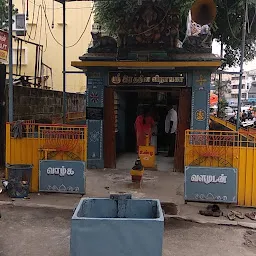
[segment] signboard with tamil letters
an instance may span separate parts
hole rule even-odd
[[[184,197],[185,201],[211,202],[226,203],[237,203],[237,168],[213,167],[185,166],[185,186]]]
[[[48,160],[43,160],[39,162],[39,191],[44,192],[51,192],[68,193],[85,194],[85,170],[86,166],[84,161],[70,161]]]
[[[117,72],[109,72],[109,85],[112,86],[162,86],[185,87],[186,85],[186,74],[180,73],[161,72],[130,72],[132,71],[126,72],[121,72],[115,71]]]

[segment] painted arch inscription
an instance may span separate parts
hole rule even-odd
[[[138,86],[146,85],[149,86],[174,86],[185,87],[187,83],[186,74],[182,73],[159,72],[109,72],[109,85],[112,86],[133,86],[131,85]]]

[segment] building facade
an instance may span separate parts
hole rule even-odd
[[[251,85],[250,89],[248,93],[248,102],[252,103],[254,105],[256,102],[256,69],[254,70],[249,71]]]
[[[227,87],[225,89],[224,96],[228,103],[230,101],[231,97],[231,82],[230,84],[231,78],[232,76],[229,74],[222,74],[222,81],[225,83],[227,83]],[[216,85],[216,82],[220,79],[218,73],[217,75],[216,73],[211,75],[211,93],[214,94],[218,95],[218,89]]]
[[[14,0],[13,3],[18,10],[18,13],[27,15],[28,11],[28,19],[26,23],[27,32],[25,37],[21,36],[20,38],[32,43],[22,43],[22,48],[20,42],[13,40],[13,52],[14,74],[18,73],[26,76],[33,77],[38,55],[35,44],[42,45],[41,55],[43,64],[38,73],[47,77],[47,86],[55,90],[62,91],[62,71],[63,67],[62,56],[62,45],[63,41],[62,36],[63,34],[62,5],[56,1],[48,0],[40,1],[42,0],[28,1],[28,10],[27,9],[26,1]],[[88,1],[77,1],[73,2],[67,2],[66,7],[66,70],[71,71],[75,70],[71,65],[71,60],[74,60],[74,56],[79,56],[82,52],[86,52],[87,48],[91,41],[91,35],[90,35],[93,17],[90,15],[92,10],[92,2]],[[86,85],[85,76],[81,74],[67,74],[66,79],[66,90],[69,92],[78,92],[84,93]],[[22,55],[19,61],[17,66],[17,55]]]
[[[242,92],[241,96],[242,102],[246,104],[249,100],[250,98],[249,93],[253,83],[254,82],[256,81],[255,69],[250,71],[244,72],[243,76],[242,77]],[[229,102],[231,107],[237,107],[238,102],[239,84],[239,75],[233,75],[231,78],[231,98]]]

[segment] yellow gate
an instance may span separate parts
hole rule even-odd
[[[87,161],[87,127],[80,125],[48,125],[32,123],[22,123],[18,128],[19,132],[15,132],[15,123],[6,123],[6,164],[32,164],[33,166],[31,181],[31,192],[38,192],[39,188],[39,160],[62,160]]]
[[[249,132],[221,131],[204,131],[186,130],[185,147],[185,165],[188,166],[222,167],[233,167],[238,169],[238,205],[245,206],[256,207],[256,138],[255,134],[250,134]]]

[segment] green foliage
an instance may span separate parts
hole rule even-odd
[[[95,21],[102,25],[105,30],[111,35],[116,35],[116,32],[120,25],[124,23],[129,26],[134,18],[136,13],[141,7],[138,3],[138,0],[109,0],[107,1],[99,1],[95,3]],[[188,0],[184,1],[180,0],[161,0],[158,4],[166,10],[173,8],[177,8],[177,5],[180,13],[182,22],[184,25],[186,24],[187,14],[194,0]],[[185,30],[182,28],[183,35],[185,34]]]
[[[224,66],[231,66],[239,64],[240,60],[241,33],[245,8],[244,0],[215,0],[217,7],[217,15],[216,20],[212,26],[214,38],[224,43],[225,47],[225,59]],[[130,25],[136,12],[141,6],[138,5],[138,0],[110,0],[106,1],[100,1],[96,2],[95,13],[95,21],[101,24],[106,31],[112,35],[116,35],[116,32],[120,25]],[[255,12],[256,0],[248,0],[249,6],[248,16],[249,18],[251,31],[246,35],[245,60],[248,61],[252,60],[256,55],[256,47],[255,43],[256,33],[256,21]],[[188,12],[193,4],[194,0],[160,0],[159,3],[166,10],[175,7],[179,10],[181,19],[180,39],[183,40],[186,32],[186,23]],[[254,24],[252,22],[254,17]]]
[[[230,81],[222,81],[222,83],[218,80],[215,81],[215,86],[216,90],[215,92],[218,96],[218,111],[217,113],[218,117],[223,118],[225,117],[225,110],[227,106],[228,108],[228,103],[226,99],[225,98],[225,93],[228,93],[229,91],[229,87]]]
[[[240,52],[241,46],[242,30],[244,18],[245,8],[245,0],[217,0],[217,16],[216,18],[217,30],[214,31],[214,36],[218,41],[222,41],[225,46],[225,53],[224,57],[225,59],[224,66],[228,66],[230,67],[236,65],[240,63]],[[255,42],[256,34],[256,19],[255,15],[256,11],[256,0],[249,0],[248,11],[248,15],[249,21],[246,38],[245,55],[245,60],[248,61],[253,60],[256,54],[256,46]]]
[[[8,2],[10,1],[6,0],[0,0],[0,29],[4,29],[8,28]],[[13,7],[13,14],[15,14],[19,11],[18,10],[14,8],[14,4]]]
[[[226,108],[228,107],[228,103],[225,98],[221,98],[218,103],[218,109],[217,116],[221,118],[225,118],[226,113],[225,112]]]

